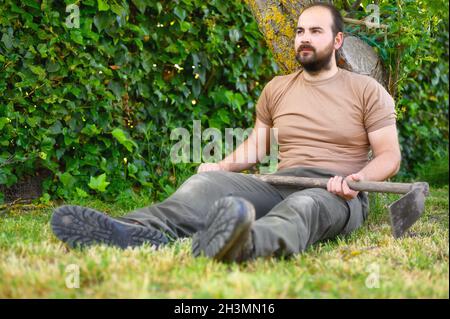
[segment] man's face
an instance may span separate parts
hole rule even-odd
[[[306,71],[315,72],[330,68],[335,51],[342,45],[342,33],[338,33],[336,39],[333,35],[332,29],[333,19],[331,14],[328,9],[320,7],[313,7],[303,12],[299,18],[296,33],[295,42],[296,58]]]

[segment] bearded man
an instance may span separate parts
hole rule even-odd
[[[162,202],[130,213],[123,217],[113,218],[89,208],[74,206],[64,206],[56,209],[52,219],[52,228],[57,237],[73,247],[101,243],[122,247],[137,246],[146,242],[159,247],[179,238],[192,236],[192,251],[195,256],[204,256],[227,262],[241,262],[260,257],[289,256],[299,253],[318,241],[350,233],[362,225],[368,214],[367,194],[351,190],[346,181],[382,181],[398,173],[401,157],[397,134],[394,101],[385,89],[371,77],[353,73],[337,67],[336,52],[344,42],[342,17],[333,5],[317,3],[305,8],[299,16],[295,40],[296,58],[303,68],[289,75],[275,77],[264,88],[256,106],[256,120],[252,134],[231,154],[219,163],[204,163],[199,166],[198,173],[189,178],[174,194]],[[237,163],[236,158],[256,158],[260,160],[267,154],[267,145],[260,145],[268,141],[271,127],[278,129],[279,163],[276,175],[281,175],[329,178],[327,189],[316,188],[298,189],[271,185],[238,172],[248,169],[254,165],[249,159]],[[373,158],[369,161],[368,154],[372,149]]]

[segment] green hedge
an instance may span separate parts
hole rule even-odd
[[[388,30],[351,27],[349,29],[368,43],[375,47],[383,61],[385,68],[390,74],[390,84],[389,91],[395,98],[398,117],[399,138],[402,155],[402,166],[397,178],[404,179],[414,178],[417,174],[422,175],[422,166],[434,161],[439,161],[448,154],[448,145],[449,80],[448,76],[449,64],[449,3],[445,0],[418,1],[414,0],[378,0],[380,16],[380,21],[388,26]],[[363,18],[368,14],[364,10],[354,13],[355,17]],[[374,1],[362,1],[364,8]]]
[[[61,197],[85,196],[90,193],[100,193],[107,199],[112,199],[133,187],[145,189],[157,200],[172,192],[181,181],[194,172],[194,164],[172,165],[169,160],[171,130],[176,127],[192,127],[192,120],[201,120],[203,127],[248,127],[252,125],[255,103],[264,85],[277,71],[254,19],[241,1],[205,1],[193,0],[171,1],[79,1],[80,28],[66,27],[66,5],[74,1],[10,1],[4,1],[0,15],[0,91],[0,185],[12,186],[23,177],[44,170],[50,170],[51,174],[44,184],[46,193]]]
[[[172,164],[169,160],[171,130],[177,127],[192,128],[192,120],[201,120],[203,128],[250,127],[253,123],[254,107],[264,84],[278,72],[252,16],[241,1],[209,1],[185,0],[156,2],[148,0],[118,1],[93,0],[79,1],[80,28],[68,28],[65,23],[69,14],[65,7],[74,1],[23,1],[3,0],[0,18],[0,186],[12,186],[27,176],[51,172],[44,184],[44,191],[52,196],[66,198],[99,194],[109,201],[140,188],[155,200],[161,200],[194,171],[196,164]],[[416,170],[448,150],[448,2],[440,1],[382,0],[380,4],[381,22],[390,25],[387,33],[349,26],[347,32],[355,33],[377,49],[387,69],[398,75],[397,82],[390,88],[397,101],[403,161],[400,177],[413,177]],[[334,1],[342,9],[345,1]],[[373,1],[362,1],[363,7]],[[366,12],[355,12],[363,17]]]

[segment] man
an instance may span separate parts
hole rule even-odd
[[[203,255],[221,261],[240,262],[266,256],[289,256],[303,251],[317,241],[349,233],[362,225],[368,214],[368,201],[365,193],[352,191],[346,181],[382,181],[397,173],[400,163],[400,154],[395,120],[394,101],[382,86],[370,77],[351,73],[336,66],[335,52],[343,45],[343,24],[341,15],[332,5],[318,3],[307,7],[299,17],[295,40],[296,57],[304,69],[289,75],[276,77],[265,86],[256,108],[256,120],[253,132],[233,153],[217,164],[201,164],[196,175],[190,178],[170,197],[161,203],[135,211],[123,217],[115,219],[88,208],[73,206],[64,206],[57,209],[52,217],[52,227],[57,237],[73,246],[103,243],[122,247],[142,245],[145,241],[158,247],[181,237],[193,236],[192,251],[195,256]],[[254,149],[259,160],[263,158],[267,148],[260,141],[268,140],[271,128],[278,128],[279,157],[280,161],[277,175],[288,175],[329,178],[327,189],[311,188],[302,190],[284,187],[276,187],[237,172],[250,168],[253,164],[248,161],[236,163],[235,158],[250,158],[248,151]],[[368,152],[371,147],[374,158],[368,162]],[[261,133],[265,139],[259,139]]]

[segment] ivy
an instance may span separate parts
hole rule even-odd
[[[278,71],[254,20],[242,1],[161,0],[157,1],[140,0],[30,1],[3,0],[0,17],[0,185],[10,187],[26,177],[44,171],[50,172],[44,183],[44,191],[56,198],[86,197],[95,193],[110,201],[129,189],[145,191],[155,200],[163,199],[195,171],[196,164],[172,164],[169,159],[171,145],[170,132],[180,126],[192,131],[193,120],[200,120],[203,127],[216,127],[222,131],[227,127],[250,127],[253,123],[256,102],[263,87]],[[397,102],[404,173],[413,172],[419,163],[429,161],[448,148],[448,9],[448,2],[399,0],[395,3],[380,0],[381,23],[389,25],[388,33],[348,28],[375,45],[387,69],[398,74],[393,94]],[[79,6],[79,28],[69,26],[66,20],[71,13],[65,10],[70,3]],[[363,7],[371,1],[362,1]]]
[[[419,168],[426,163],[448,156],[448,121],[449,99],[448,91],[449,47],[449,28],[448,1],[383,0],[378,2],[380,14],[380,23],[387,25],[387,30],[379,29],[371,29],[347,26],[347,31],[355,34],[374,46],[383,61],[384,66],[390,75],[388,79],[389,90],[396,102],[397,119],[402,157],[402,164],[399,177],[406,178],[414,177]],[[363,10],[354,13],[356,18],[362,19],[368,14]],[[361,7],[362,9],[374,1],[364,0]]]
[[[263,86],[277,71],[251,14],[241,1],[206,1],[192,0],[172,1],[122,0],[56,1],[49,0],[35,1],[4,0],[0,17],[0,184],[8,187],[37,172],[49,171],[50,175],[44,182],[44,191],[53,197],[72,198],[97,194],[110,201],[128,189],[146,191],[155,201],[163,198],[194,172],[196,164],[172,164],[169,160],[171,130],[177,127],[192,129],[193,120],[200,120],[204,128],[212,124],[223,131],[225,127],[248,127],[253,124],[254,106]],[[71,27],[66,21],[71,13],[65,7],[75,3],[79,9],[79,28]]]

